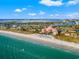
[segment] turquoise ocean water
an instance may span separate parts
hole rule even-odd
[[[79,59],[79,55],[78,54],[66,52],[60,49],[48,47],[49,46],[44,46],[37,44],[32,43],[27,41],[18,40],[16,37],[16,39],[2,35],[0,35],[0,59]]]

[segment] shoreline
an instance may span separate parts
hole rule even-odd
[[[35,41],[35,42],[47,45],[49,45],[53,46],[53,45],[59,48],[64,48],[64,49],[73,51],[79,53],[78,50],[79,52],[79,44],[77,43],[64,41],[56,39],[52,36],[51,35],[47,35],[37,34],[25,34],[19,33],[8,31],[6,31],[0,30],[0,33],[12,35],[19,37],[26,38],[29,38],[29,40]],[[27,40],[28,39],[26,39],[26,40]]]

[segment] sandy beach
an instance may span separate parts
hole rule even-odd
[[[52,45],[54,45],[58,47],[63,47],[61,48],[72,50],[79,51],[79,44],[77,43],[70,42],[64,41],[59,40],[54,38],[54,37],[50,35],[38,34],[23,34],[9,31],[6,31],[0,30],[0,33],[12,35],[25,38],[30,38],[30,40],[34,41],[39,43],[39,42],[43,44]]]

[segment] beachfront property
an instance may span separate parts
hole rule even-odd
[[[46,28],[47,30],[50,28],[50,33],[52,31],[52,29],[54,29],[53,27],[59,28],[59,29],[64,30],[64,33],[65,31],[69,31],[69,32],[73,30],[76,30],[75,28],[73,28],[75,26],[75,27],[78,27],[79,23],[78,19],[77,21],[76,20],[73,20],[73,21],[68,21],[67,19],[66,21],[62,21],[62,22],[47,22],[47,21],[42,21],[42,22],[39,22],[39,21],[36,22],[35,21],[25,21],[23,20],[23,21],[22,20],[17,21],[17,20],[13,21],[10,20],[10,21],[4,21],[4,22],[0,22],[0,29],[16,29],[17,30],[27,31],[27,30],[31,29],[30,31],[43,31],[43,29],[45,29],[45,27],[48,27]],[[48,29],[47,28],[48,28]],[[72,29],[72,30],[71,30]]]
[[[18,32],[31,33],[38,33],[51,34],[55,35],[60,34],[60,31],[62,35],[63,33],[65,36],[78,37],[79,37],[78,34],[79,36],[78,31],[79,33],[79,21],[77,20],[66,20],[59,22],[55,22],[41,21],[42,22],[38,21],[30,21],[22,20],[16,21],[18,20],[13,21],[9,20],[11,21],[6,21],[0,22],[0,29],[5,30],[15,31]]]
[[[57,35],[58,33],[58,29],[56,27],[49,25],[51,26],[46,27],[46,25],[41,31],[41,33],[47,34],[52,33],[50,34]]]
[[[16,30],[29,32],[37,32],[41,31],[41,30],[44,26],[48,26],[52,24],[53,24],[53,22],[41,21],[43,22],[36,21],[38,22],[32,21],[28,21],[24,20],[26,21],[22,20],[24,21],[21,20],[19,21],[12,21],[0,22],[0,28],[5,30],[5,29],[9,30],[7,29],[11,30],[10,29],[14,30],[12,29]],[[30,29],[31,29],[31,30],[30,31]]]

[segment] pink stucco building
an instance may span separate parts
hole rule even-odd
[[[48,26],[49,27],[44,27],[41,32],[44,33],[53,33],[53,35],[57,35],[58,33],[58,31],[56,27]]]

